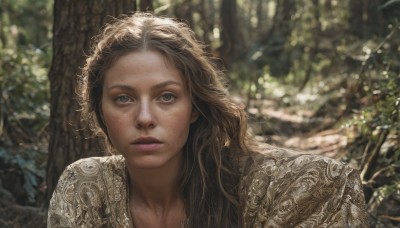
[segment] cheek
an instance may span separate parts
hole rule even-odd
[[[120,116],[109,114],[111,113],[106,113],[108,114],[104,114],[104,122],[107,128],[107,130],[111,130],[120,128],[127,125],[127,121],[120,117]]]
[[[107,109],[103,109],[102,116],[103,122],[106,129],[105,129],[107,134],[109,138],[112,138],[115,133],[118,132],[118,129],[122,130],[123,127],[126,126],[126,121],[122,120],[124,119],[122,118],[111,111],[109,111],[113,109],[108,109],[108,112],[103,110],[107,110]]]
[[[104,122],[106,127],[106,134],[108,139],[111,144],[115,150],[120,152],[123,151],[123,147],[125,144],[127,137],[125,136],[128,136],[126,132],[128,131],[126,121],[124,121],[119,118],[114,117],[110,115],[105,114],[103,118],[104,118]]]
[[[168,125],[169,130],[175,135],[179,138],[183,139],[186,141],[187,136],[189,132],[189,128],[191,124],[193,119],[190,110],[181,111],[183,110],[176,112],[170,114],[172,115],[167,115],[170,117],[165,119],[165,121]]]

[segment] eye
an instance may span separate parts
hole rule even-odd
[[[161,95],[160,98],[161,102],[165,103],[169,103],[173,102],[176,98],[176,96],[174,94],[170,93],[165,93]]]
[[[122,96],[119,96],[115,99],[118,103],[123,104],[130,102],[131,102],[131,98],[130,97],[125,95],[120,95]]]

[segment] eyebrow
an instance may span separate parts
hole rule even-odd
[[[152,89],[156,89],[157,90],[161,89],[170,85],[173,85],[182,86],[181,83],[175,82],[177,81],[168,80],[164,82],[162,82],[153,86]],[[118,88],[130,91],[135,91],[137,90],[133,87],[128,85],[122,84],[115,84],[108,88],[108,90],[110,90],[114,88]]]

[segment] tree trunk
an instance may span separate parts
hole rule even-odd
[[[315,25],[312,31],[313,37],[313,45],[309,53],[309,57],[310,61],[309,61],[305,75],[305,77],[299,89],[299,92],[303,91],[311,77],[311,75],[313,72],[313,67],[316,62],[317,64],[317,54],[318,54],[320,38],[318,37],[321,33],[321,28],[322,26],[320,20],[320,4],[319,0],[312,0],[313,6],[312,11],[313,9],[314,21]]]
[[[140,11],[145,12],[152,11],[154,10],[152,0],[140,0]]]
[[[380,37],[384,37],[385,32],[386,28],[385,25],[386,23],[382,14],[382,10],[378,8],[388,1],[378,0],[363,0],[361,1],[349,1],[349,22],[350,30],[351,34],[362,39],[367,39],[375,35]]]
[[[176,18],[183,19],[193,30],[194,28],[193,8],[194,2],[193,4],[192,0],[185,0],[181,2],[176,2],[172,1],[172,3],[175,7],[174,8],[174,14]]]
[[[277,77],[284,77],[289,73],[292,63],[287,53],[285,53],[285,45],[291,34],[295,22],[291,18],[294,12],[296,12],[296,2],[289,0],[277,0],[276,3],[275,14],[273,18],[272,26],[261,41],[261,45],[265,48],[264,56],[267,56],[267,58],[261,58],[256,64],[259,68],[267,64],[270,66],[270,72],[272,76]]]
[[[211,37],[213,33],[214,26],[215,20],[214,18],[215,12],[213,1],[209,0],[207,1],[201,1],[200,5],[201,25],[203,32],[203,36],[202,38],[205,44],[208,44],[209,51],[211,51],[211,44],[212,40]]]
[[[49,73],[51,100],[49,153],[47,168],[47,204],[48,204],[59,177],[67,165],[81,158],[95,155],[100,156],[105,153],[100,140],[90,135],[92,135],[80,121],[79,105],[76,99],[75,95],[77,88],[79,69],[84,65],[85,58],[85,54],[89,53],[89,48],[92,37],[99,32],[99,30],[109,18],[107,16],[111,16],[116,17],[123,13],[127,13],[134,10],[136,5],[135,1],[130,0],[112,1],[114,0],[92,1],[69,0],[71,1],[55,0],[54,7],[53,42],[53,55],[52,64]]]
[[[232,62],[237,54],[237,50],[240,50],[241,46],[240,41],[240,35],[237,17],[237,4],[236,0],[222,0],[220,9],[221,15],[221,41],[222,43],[219,52],[220,52],[220,56],[226,68],[229,69]]]
[[[264,10],[264,6],[263,3],[265,4],[264,0],[258,0],[257,5],[256,11],[257,19],[257,29],[262,35],[264,32],[264,26],[265,16],[264,16],[266,12],[268,11]],[[268,4],[268,2],[265,3]]]

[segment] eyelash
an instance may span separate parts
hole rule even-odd
[[[172,103],[178,97],[172,93],[163,93],[159,98],[160,102],[168,104],[168,103]],[[120,104],[125,104],[131,102],[132,100],[133,99],[126,95],[121,95],[117,97],[116,96],[115,101]],[[166,98],[168,99],[165,99]]]
[[[129,96],[125,95],[122,95],[115,98],[116,102],[123,104],[130,102],[132,100]],[[127,99],[124,101],[122,101],[122,99]]]
[[[161,102],[166,103],[170,103],[174,101],[175,101],[176,97],[174,94],[170,93],[165,93],[161,95],[160,98]],[[170,98],[171,99],[164,100],[166,96]]]

